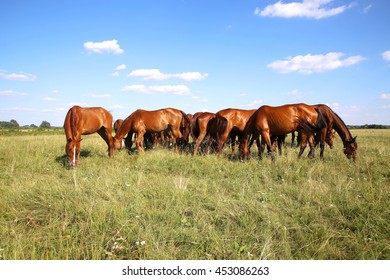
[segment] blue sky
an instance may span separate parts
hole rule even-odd
[[[135,110],[141,108],[151,110],[166,107],[175,107],[190,113],[201,111],[215,112],[228,107],[251,109],[266,105],[280,105],[289,103],[328,104],[349,124],[390,124],[390,0],[286,0],[282,1],[242,0],[142,0],[137,1],[113,0],[108,1],[76,0],[42,1],[1,0],[0,6],[0,120],[7,121],[14,119],[21,125],[39,124],[44,120],[61,127],[67,111],[72,105],[104,107],[112,112],[114,119],[125,118]]]

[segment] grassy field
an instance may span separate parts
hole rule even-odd
[[[150,150],[143,154],[119,152],[110,160],[107,155],[105,143],[97,135],[85,136],[82,145],[81,167],[72,170],[65,169],[64,134],[51,133],[32,135],[25,133],[0,135],[0,259],[273,259],[390,259],[390,130],[355,130],[351,133],[358,136],[358,161],[354,163],[348,161],[342,152],[342,144],[338,136],[334,150],[325,150],[325,161],[320,162],[317,151],[316,159],[295,159],[299,150],[288,148],[273,162],[267,157],[260,161],[255,157],[256,147],[251,159],[243,163],[229,158],[230,151],[226,148],[222,157],[212,155],[196,156],[175,153],[162,148]]]

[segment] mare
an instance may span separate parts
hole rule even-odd
[[[326,124],[326,128],[323,128],[321,132],[320,148],[321,148],[320,156],[323,160],[324,140],[325,138],[328,145],[331,140],[333,128],[339,135],[343,142],[344,150],[344,154],[350,159],[356,160],[357,147],[356,137],[352,137],[352,136],[349,130],[342,119],[331,109],[326,105],[322,104],[314,105],[314,106],[323,116]],[[333,136],[334,139],[334,133]]]
[[[185,113],[180,110],[172,108],[166,108],[153,111],[150,111],[139,109],[135,111],[125,119],[114,137],[114,148],[117,150],[121,149],[122,144],[122,140],[127,134],[126,143],[126,148],[131,148],[132,144],[132,137],[133,133],[137,134],[136,142],[137,150],[140,152],[144,152],[143,143],[144,134],[147,132],[159,132],[168,130],[171,138],[176,139],[176,151],[178,151],[178,139],[183,138],[183,126],[188,125],[190,121]]]
[[[73,106],[67,113],[64,124],[64,128],[67,142],[65,149],[69,159],[70,167],[73,167],[80,164],[80,149],[81,135],[85,135],[92,134],[96,132],[104,139],[108,146],[108,154],[111,158],[113,155],[113,148],[112,125],[113,118],[111,114],[106,110],[104,108],[98,107],[83,108],[79,106]]]
[[[204,139],[207,138],[207,142],[208,146],[213,146],[217,137],[216,116],[214,113],[206,112],[201,113],[196,113],[191,123],[191,134],[194,140],[195,140],[194,155],[197,155],[201,144]]]
[[[230,135],[231,144],[232,148],[232,152],[234,155],[235,147],[235,140],[236,136],[239,136],[239,141],[241,141],[241,137],[244,130],[247,122],[256,110],[257,109],[249,110],[228,108],[228,109],[221,110],[216,113],[217,124],[218,128],[218,140],[217,138],[218,146],[218,155],[221,155],[223,147],[225,143]]]
[[[322,115],[314,107],[301,103],[299,104],[290,104],[276,107],[266,106],[262,106],[257,110],[253,114],[248,121],[244,130],[241,143],[240,144],[240,154],[241,158],[245,159],[249,156],[248,140],[250,135],[256,139],[260,134],[262,138],[262,142],[265,142],[270,153],[272,160],[275,159],[272,147],[271,137],[285,135],[294,131],[301,132],[307,136],[311,149],[309,154],[310,158],[314,156],[314,148],[315,148],[313,136],[315,132],[320,131],[325,125]],[[307,144],[307,140],[301,142],[301,148],[297,158],[300,158]],[[259,157],[261,158],[263,149],[259,149]]]

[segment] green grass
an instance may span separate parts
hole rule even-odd
[[[214,155],[196,156],[178,154],[162,148],[147,151],[143,154],[119,152],[110,160],[107,155],[105,142],[96,135],[86,136],[81,145],[82,151],[81,166],[72,170],[65,169],[65,137],[56,133],[41,135],[0,135],[0,259],[390,259],[390,211],[389,206],[390,174],[390,130],[354,130],[352,135],[358,135],[358,162],[352,163],[343,155],[341,141],[336,142],[335,149],[325,151],[325,161],[314,159],[295,159],[299,150],[287,148],[273,163],[267,156],[260,162],[256,157],[256,147],[252,152],[252,158],[244,163],[229,159],[230,150],[225,149],[222,158]]]

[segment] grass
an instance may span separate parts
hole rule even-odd
[[[358,159],[356,163],[349,162],[343,154],[341,141],[336,142],[334,150],[325,150],[325,161],[313,160],[296,158],[298,150],[288,148],[273,163],[266,157],[261,161],[257,160],[255,147],[251,159],[243,163],[229,158],[230,151],[225,149],[222,158],[214,155],[196,156],[178,154],[162,148],[147,151],[143,154],[119,152],[110,160],[107,155],[105,143],[96,135],[86,136],[82,143],[81,167],[71,170],[65,168],[65,137],[56,133],[37,135],[0,135],[0,259],[297,259],[390,259],[390,210],[388,205],[390,185],[390,130],[356,130],[351,133],[358,136]]]

